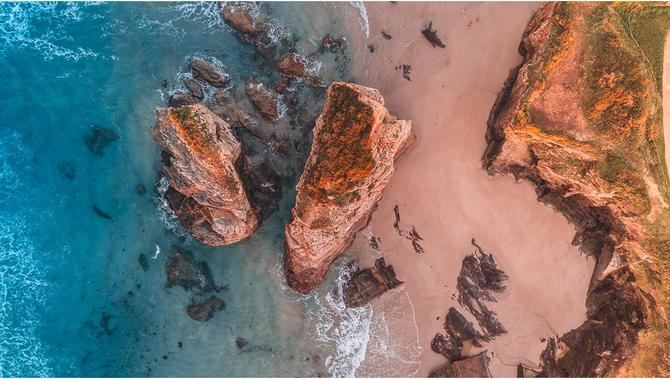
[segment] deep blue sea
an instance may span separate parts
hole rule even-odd
[[[218,59],[234,79],[258,73],[248,59],[254,49],[240,42],[218,16],[218,5],[213,3],[0,3],[0,376],[353,376],[364,358],[376,322],[370,307],[347,311],[332,291],[347,262],[340,261],[326,284],[311,296],[297,296],[285,287],[282,276],[283,231],[293,199],[288,189],[279,208],[251,239],[230,247],[208,248],[192,240],[171,216],[154,190],[160,178],[160,155],[149,134],[155,122],[155,108],[163,105],[191,56],[204,55]],[[297,44],[307,50],[317,47],[325,33],[348,37],[349,43],[364,43],[365,10],[356,4],[271,4],[262,5],[288,32],[299,37]],[[219,294],[227,307],[206,323],[191,320],[184,311],[193,295],[180,287],[166,288],[165,261],[172,246],[185,248],[210,265],[216,283],[228,287]],[[99,156],[90,151],[83,141],[95,125],[113,130],[119,136]],[[240,336],[249,342],[249,348],[241,352],[234,341]],[[141,254],[147,257],[147,271],[138,262]],[[318,110],[324,99],[315,96],[313,107]],[[109,215],[111,219],[100,217],[92,206]],[[344,24],[358,25],[356,30],[345,30]],[[138,184],[147,188],[144,194],[137,193]],[[346,79],[346,69],[336,74]]]

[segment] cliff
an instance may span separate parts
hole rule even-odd
[[[225,245],[237,242],[248,237],[257,229],[259,222],[248,200],[244,185],[235,167],[241,152],[241,144],[237,139],[231,126],[214,114],[202,103],[176,108],[157,109],[157,124],[152,132],[153,140],[162,147],[163,173],[169,185],[165,196],[170,206],[184,227],[198,240],[209,245]]]
[[[617,374],[667,376],[670,371],[667,356],[670,349],[670,336],[665,325],[665,309],[668,304],[668,280],[670,252],[670,182],[664,161],[660,103],[660,83],[663,48],[662,37],[670,26],[669,9],[653,4],[626,4],[548,3],[536,12],[525,31],[519,50],[524,59],[521,65],[512,70],[490,113],[486,138],[488,146],[483,157],[484,168],[491,174],[508,174],[534,183],[539,200],[560,212],[578,229],[573,242],[598,260],[587,299],[587,322],[550,343],[542,356],[543,374],[554,376],[608,376]]]
[[[326,104],[316,122],[312,147],[302,175],[297,186],[297,196],[291,219],[285,230],[286,244],[285,271],[289,285],[298,292],[308,293],[323,280],[331,264],[352,242],[356,232],[366,225],[394,171],[394,162],[414,140],[410,121],[400,120],[390,115],[379,92],[373,89],[347,83],[335,82],[328,88]]]

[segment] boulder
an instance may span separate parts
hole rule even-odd
[[[349,83],[333,82],[327,92],[327,100],[315,126],[312,148],[297,187],[297,195],[290,222],[285,229],[286,250],[285,268],[288,284],[295,290],[302,293],[308,293],[322,281],[332,263],[352,242],[356,233],[366,225],[394,171],[394,162],[411,144],[414,140],[410,121],[400,120],[389,114],[381,95],[377,90]]]
[[[196,80],[192,79],[186,79],[183,81],[185,86],[190,93],[193,97],[201,101],[204,97],[204,92],[202,87]]]
[[[400,286],[403,282],[397,279],[392,266],[385,264],[384,258],[378,258],[375,262],[373,267],[357,271],[345,285],[343,289],[343,295],[345,304],[349,307],[359,307],[368,303],[373,299],[380,296],[387,291]]]
[[[169,96],[168,102],[168,106],[177,108],[194,104],[198,102],[191,94],[182,92],[177,92]]]
[[[258,20],[258,9],[256,5],[250,2],[225,2],[221,4],[220,11],[222,17],[224,21],[233,28],[241,33],[256,34],[263,30],[263,23]]]
[[[486,378],[491,377],[489,370],[489,363],[490,359],[486,351],[483,352],[471,357],[449,363],[433,371],[429,375],[429,377],[446,377],[473,378]]]
[[[190,305],[187,308],[187,314],[193,319],[197,321],[205,322],[211,319],[214,315],[214,314],[223,309],[224,309],[225,305],[224,301],[214,296],[210,296],[207,300],[196,304]]]
[[[268,121],[274,121],[278,119],[280,115],[280,110],[279,97],[273,90],[261,83],[250,81],[245,85],[246,94],[259,113]]]
[[[291,75],[299,77],[304,77],[306,73],[307,58],[301,55],[293,53],[288,53],[281,57],[278,63],[278,71],[284,74]]]
[[[236,136],[232,127],[201,104],[177,108],[157,109],[157,125],[152,132],[153,140],[163,148],[163,174],[169,183],[165,196],[167,202],[182,224],[196,239],[208,245],[219,246],[234,243],[249,237],[258,227],[258,219],[249,202],[244,185],[236,169],[236,165],[241,152],[241,145]]]
[[[220,71],[216,66],[204,59],[200,58],[194,58],[191,62],[191,71],[194,78],[198,80],[206,82],[214,87],[221,88],[225,87],[230,81],[228,75]]]

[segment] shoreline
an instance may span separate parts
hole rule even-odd
[[[536,364],[545,345],[540,339],[562,334],[578,326],[586,319],[584,302],[594,266],[594,261],[583,256],[571,243],[575,230],[559,213],[537,201],[531,184],[514,181],[511,177],[490,177],[481,168],[481,156],[485,147],[486,118],[509,70],[520,62],[517,47],[526,24],[537,4],[519,3],[513,7],[497,4],[405,4],[367,3],[371,37],[366,41],[375,47],[373,54],[363,46],[353,54],[362,57],[354,68],[355,82],[380,89],[391,113],[402,119],[412,119],[417,143],[396,166],[396,172],[366,230],[381,240],[380,249],[389,264],[393,265],[414,306],[420,344],[423,350],[417,376],[425,376],[433,369],[445,363],[447,359],[431,351],[430,341],[442,328],[444,316],[451,305],[462,311],[455,299],[456,280],[463,258],[473,251],[470,241],[474,237],[509,276],[507,290],[497,296],[498,303],[491,305],[509,331],[484,347],[496,354],[490,365],[493,376],[515,376],[517,363]],[[422,238],[423,255],[415,253],[410,241],[398,235],[393,226],[395,205],[399,208],[402,229],[414,227]],[[429,20],[447,45],[446,49],[432,48],[419,31]],[[365,232],[360,232],[351,250],[362,252],[361,264],[369,264],[373,259]],[[411,65],[411,81],[406,81],[396,67],[403,64]],[[391,41],[381,37],[381,30],[392,36]]]
[[[666,168],[668,171],[668,175],[670,175],[670,143],[667,142],[670,141],[670,30],[666,35],[664,49],[662,88],[663,122]]]

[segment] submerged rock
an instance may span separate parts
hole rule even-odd
[[[92,125],[89,135],[88,133],[84,138],[84,141],[89,150],[95,154],[100,156],[104,155],[105,148],[115,141],[119,139],[119,136],[114,130],[98,126],[99,125]]]
[[[310,154],[297,187],[297,196],[291,219],[285,230],[286,244],[285,271],[289,285],[298,292],[307,293],[321,282],[331,264],[351,243],[356,233],[367,224],[372,212],[382,196],[383,190],[393,174],[395,161],[411,144],[414,140],[410,121],[400,120],[390,114],[384,105],[384,100],[377,90],[349,83],[335,82],[329,88],[325,105],[314,129],[314,140]]]
[[[57,166],[58,171],[67,179],[70,180],[74,180],[76,176],[76,168],[73,163],[68,161],[60,162]]]
[[[193,319],[197,321],[205,322],[211,319],[214,315],[216,313],[225,308],[225,304],[223,300],[220,299],[215,296],[211,296],[206,300],[202,302],[195,304],[187,306],[187,314]]]
[[[230,80],[227,74],[220,71],[216,66],[202,58],[194,58],[191,62],[191,71],[194,78],[206,82],[215,87],[222,88],[226,86]]]
[[[171,252],[167,262],[166,270],[167,276],[167,287],[180,286],[188,290],[195,288],[199,289],[204,292],[210,292],[217,289],[210,268],[206,262],[195,263],[190,253],[174,248]]]
[[[380,296],[387,291],[400,286],[403,282],[397,279],[392,266],[385,264],[384,258],[378,258],[375,262],[373,267],[361,270],[357,270],[344,286],[343,291],[343,296],[345,304],[349,307],[359,307],[365,305],[373,299]]]
[[[253,105],[262,116],[269,121],[274,121],[278,119],[280,115],[280,100],[276,93],[273,90],[261,83],[250,81],[245,86],[246,93]]]
[[[167,156],[162,169],[169,186],[165,194],[166,200],[182,224],[197,239],[205,244],[217,246],[231,244],[249,237],[258,227],[258,219],[249,202],[244,186],[236,169],[236,165],[241,152],[241,146],[231,126],[214,114],[205,105],[198,104],[179,108],[157,109],[157,123],[152,133],[155,142],[160,145]]]

